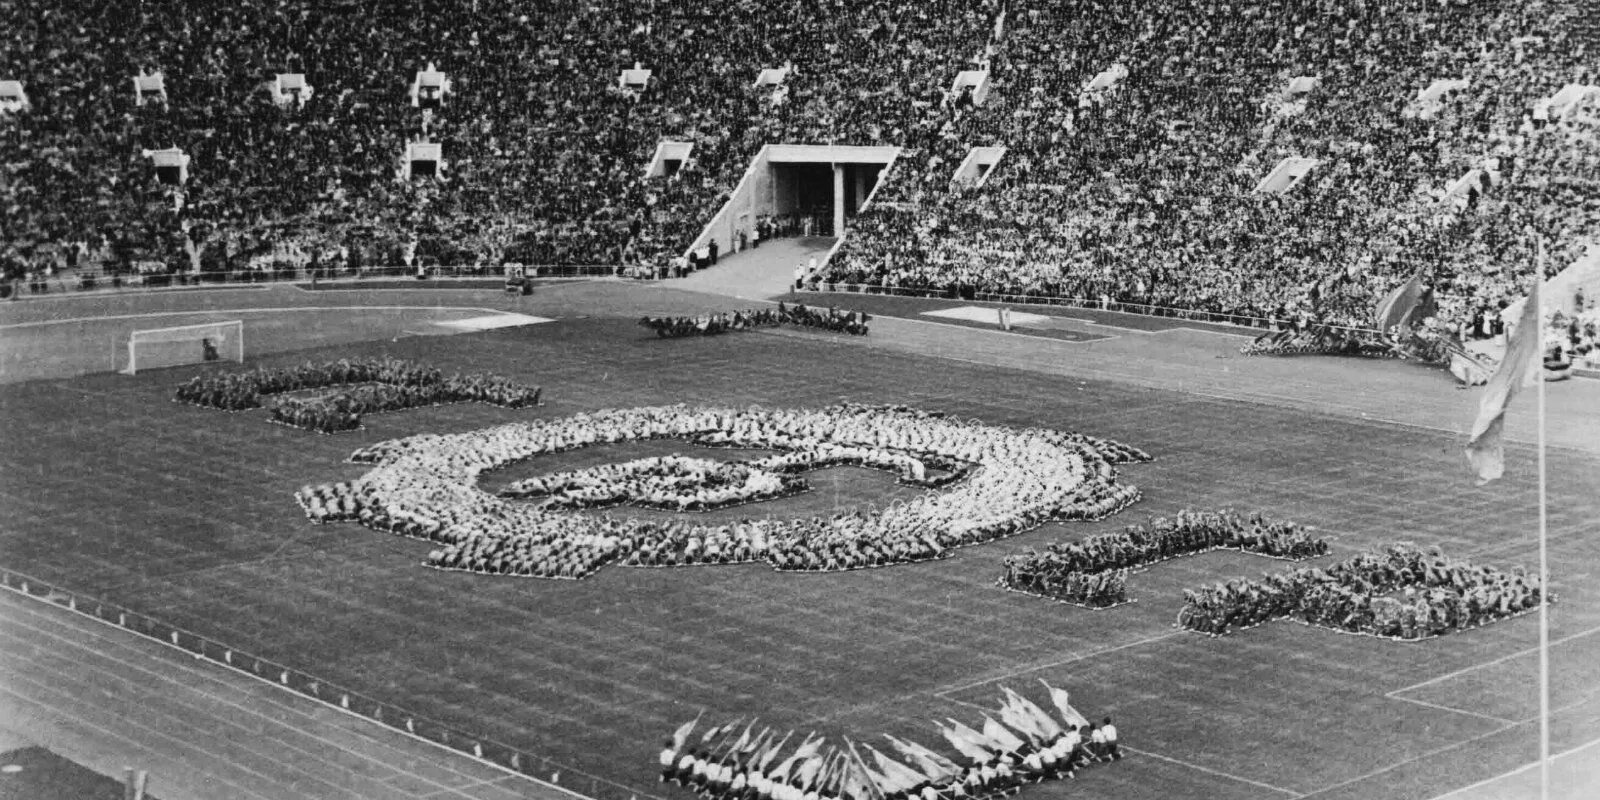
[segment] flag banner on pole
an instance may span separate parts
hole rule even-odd
[[[1051,686],[1040,679],[1040,681],[1051,695],[1052,701],[1065,722],[1076,727],[1088,727],[1089,720],[1069,704],[1069,694],[1066,690]]]
[[[997,744],[1002,752],[1011,753],[1018,752],[1024,748],[1025,742],[1008,729],[987,715],[984,718],[984,727],[982,733],[988,740]]]
[[[687,741],[689,735],[699,721],[700,717],[698,715],[695,719],[685,723],[676,730],[673,735],[673,748],[674,752],[681,752]]]
[[[984,747],[974,742],[960,731],[940,725],[939,730],[946,740],[959,752],[965,757],[980,763],[988,761],[994,755]]]
[[[1375,314],[1377,330],[1386,333],[1393,327],[1404,324],[1421,303],[1423,292],[1421,280],[1423,273],[1419,269],[1411,278],[1388,295],[1377,305]]]
[[[1540,379],[1542,339],[1539,292],[1542,275],[1536,275],[1533,288],[1524,307],[1517,326],[1510,336],[1505,356],[1488,382],[1481,400],[1479,413],[1472,430],[1472,437],[1466,448],[1466,454],[1478,477],[1478,485],[1500,478],[1504,471],[1504,415],[1510,402],[1520,388]]]

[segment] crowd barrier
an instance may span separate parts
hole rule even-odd
[[[1027,305],[1041,305],[1123,312],[1260,329],[1266,331],[1295,326],[1295,321],[1118,301],[1103,302],[1099,299],[1057,296],[1021,295],[986,292],[953,293],[949,290],[911,288],[870,284],[824,283],[814,284],[819,291],[829,292],[960,300]],[[1377,330],[1351,326],[1325,325],[1330,329],[1377,336],[1381,335]]]
[[[364,267],[358,270],[347,269],[287,267],[274,269],[165,273],[109,273],[90,269],[46,278],[24,278],[8,283],[6,288],[17,297],[100,290],[125,290],[317,281],[358,282],[369,279],[416,279],[416,268],[394,267]],[[526,265],[526,276],[534,278],[568,278],[614,276],[620,272],[616,265],[562,265]],[[486,281],[504,281],[504,271],[497,267],[426,267],[427,278],[418,280],[418,285],[425,286],[427,279],[478,279]]]
[[[11,570],[0,567],[0,586],[38,601],[46,602],[149,638],[211,662],[241,672],[420,739],[546,785],[550,789],[580,800],[666,800],[660,797],[561,764],[544,757],[438,722],[393,704],[381,701],[268,659],[262,658],[102,600],[91,598]]]

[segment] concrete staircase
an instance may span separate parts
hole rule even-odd
[[[756,247],[738,253],[721,255],[717,265],[698,271],[683,278],[665,280],[663,284],[675,288],[752,300],[769,298],[786,293],[793,288],[794,270],[798,264],[808,263],[814,255],[820,264],[836,240],[830,237],[808,237],[769,240]]]

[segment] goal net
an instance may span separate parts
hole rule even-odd
[[[241,320],[134,331],[130,333],[125,343],[119,341],[114,349],[116,355],[116,371],[132,375],[141,370],[217,361],[243,361],[243,325]]]

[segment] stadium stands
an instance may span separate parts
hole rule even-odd
[[[1600,222],[1600,155],[1593,112],[1541,122],[1534,110],[1566,84],[1591,84],[1599,21],[1578,3],[1278,3],[1166,0],[1116,10],[1090,2],[1020,5],[994,62],[994,98],[963,122],[958,139],[969,145],[1004,143],[1008,158],[981,191],[948,193],[904,170],[885,194],[905,202],[877,205],[859,222],[824,280],[958,294],[981,293],[1105,300],[1278,319],[1369,325],[1373,300],[1422,267],[1433,275],[1450,325],[1525,293],[1533,254],[1524,231],[1532,227],[1552,245],[1551,272],[1571,262]],[[1457,209],[1444,198],[1447,185],[1488,158],[1499,172],[1494,187]],[[1290,192],[1258,195],[1252,189],[1286,158],[1312,158],[1322,163]],[[1440,76],[1469,76],[1468,85],[1440,95],[1432,117],[1404,115],[1407,105]],[[1129,70],[1116,87],[1093,95],[1081,91],[1114,61]]]
[[[870,144],[914,140],[935,130],[937,100],[950,74],[984,49],[992,10],[989,2],[738,2],[714,9],[704,4],[561,0],[532,8],[505,0],[368,4],[295,0],[217,4],[196,0],[114,9],[74,0],[19,18],[0,50],[0,61],[27,85],[33,109],[1,121],[11,272],[37,268],[74,242],[80,254],[121,263],[148,258],[186,266],[184,237],[200,245],[203,268],[223,270],[287,242],[330,253],[326,263],[397,264],[412,241],[419,264],[572,264],[663,263],[689,245],[760,145],[776,141]],[[180,207],[135,154],[179,147],[194,158]],[[441,143],[450,167],[439,180],[399,180],[407,141]],[[695,154],[672,176],[640,178],[660,140],[692,142]],[[161,72],[169,103],[137,105],[128,90],[130,75]],[[297,74],[316,89],[296,105],[278,106],[278,74]],[[774,64],[790,64],[781,105],[751,79]],[[637,66],[651,73],[644,91],[620,90],[618,75]],[[411,105],[426,81],[449,100],[429,109]]]
[[[1594,12],[1578,2],[1379,0],[1364,3],[1167,0],[1119,6],[1093,1],[740,0],[713,8],[704,3],[558,0],[531,10],[509,0],[383,4],[273,0],[220,4],[194,0],[123,8],[70,0],[17,19],[0,49],[8,80],[27,86],[28,109],[0,115],[0,202],[7,208],[7,276],[89,262],[225,271],[277,250],[308,252],[329,270],[384,265],[590,264],[663,266],[683,253],[722,204],[757,150],[769,143],[892,145],[905,148],[871,209],[857,220],[823,281],[925,290],[1061,297],[1353,325],[1365,324],[1372,300],[1421,267],[1431,272],[1451,326],[1524,293],[1530,227],[1552,243],[1551,271],[1571,262],[1600,218],[1593,61],[1600,31]],[[181,191],[160,182],[142,152],[175,149],[191,159]],[[980,182],[951,181],[973,147],[1004,147],[1006,155]],[[1317,167],[1273,192],[1253,191],[1286,158]],[[663,141],[693,147],[673,169],[652,168]],[[431,175],[411,153],[421,143],[440,147]],[[1477,169],[1485,180],[1449,187]]]

